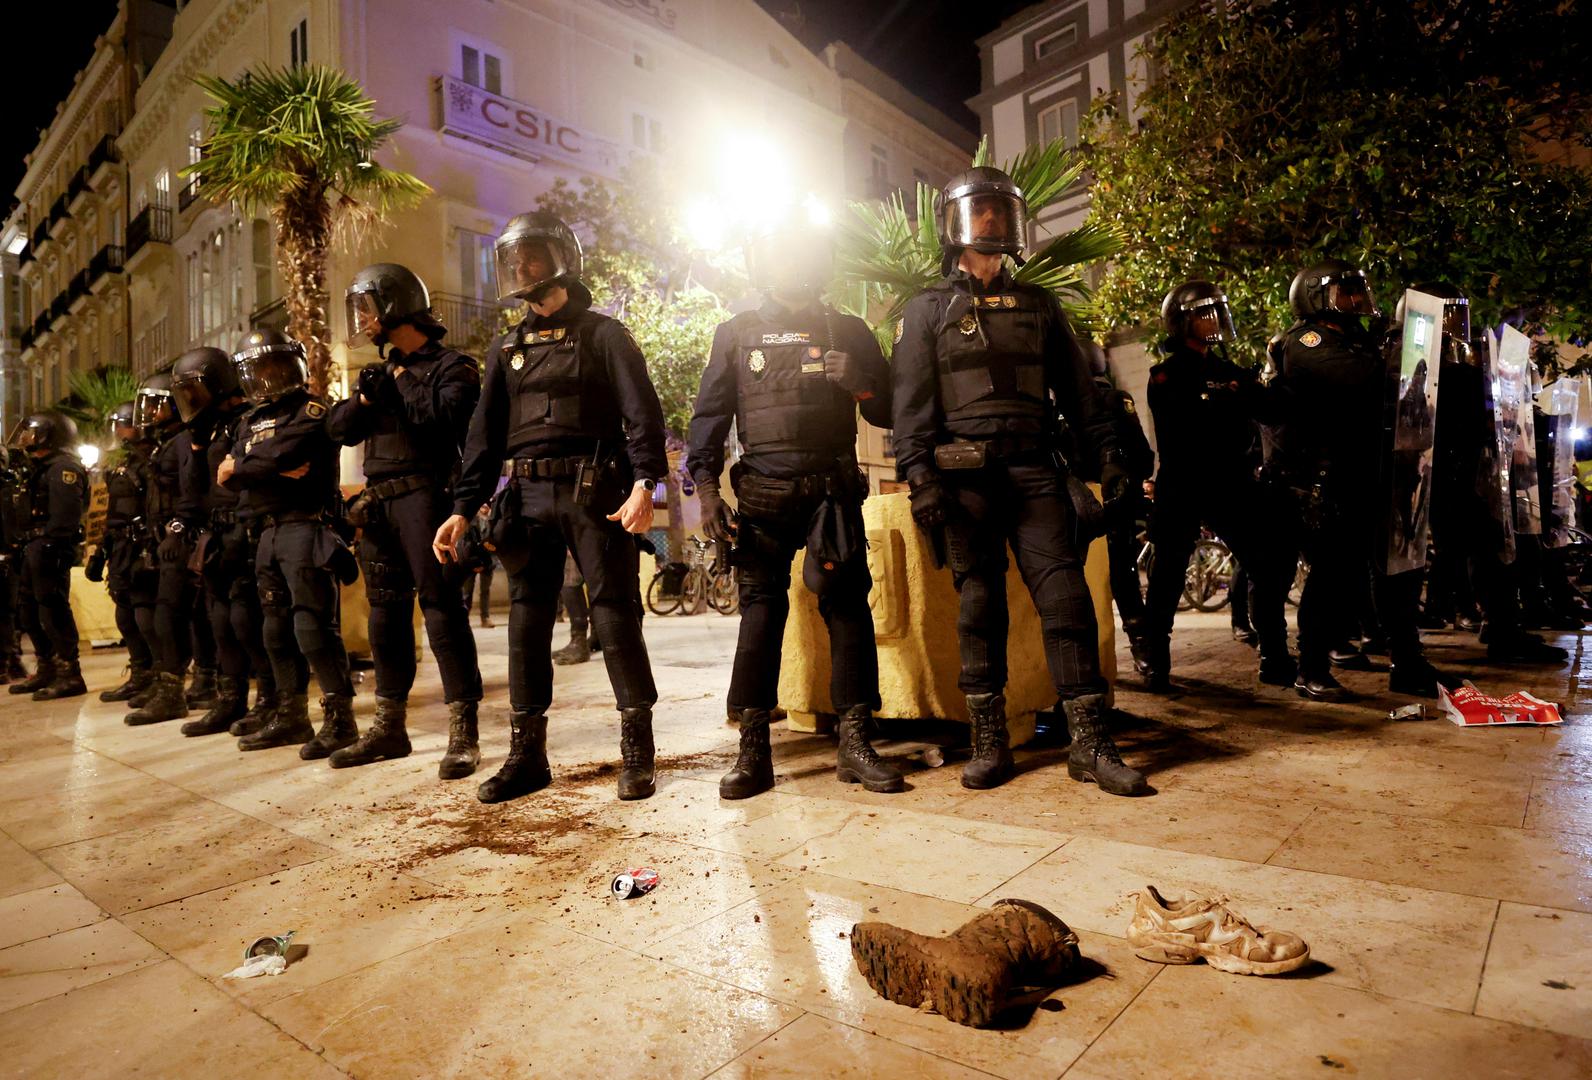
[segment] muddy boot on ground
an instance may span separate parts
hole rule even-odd
[[[720,798],[730,800],[746,799],[771,789],[774,785],[774,774],[769,737],[770,712],[764,709],[746,709],[741,711],[739,752],[735,766],[719,780]]]
[[[880,996],[907,1007],[932,1009],[953,1022],[976,1027],[987,1027],[1019,991],[1028,988],[1054,988],[1079,961],[1078,938],[1061,920],[1039,905],[1020,900],[1003,899],[945,937],[930,937],[880,922],[856,923],[851,930],[852,955],[861,974]]]
[[[216,669],[195,666],[186,693],[186,704],[189,709],[208,707],[213,704],[218,688]]]
[[[1013,775],[1014,763],[1010,750],[1004,694],[971,694],[967,696],[974,756],[962,769],[961,786],[972,789],[986,789],[1000,786]]]
[[[33,675],[12,683],[9,687],[9,694],[14,695],[31,694],[46,687],[53,681],[55,670],[55,661],[51,659],[39,659],[37,663],[37,668]]]
[[[406,729],[407,702],[377,697],[375,718],[370,727],[353,742],[331,753],[329,763],[332,768],[357,767],[381,761],[408,757],[412,748]]]
[[[156,675],[151,694],[141,707],[127,714],[124,718],[126,725],[137,726],[165,722],[186,717],[188,712],[184,697],[182,680],[179,675],[162,672]]]
[[[439,778],[443,780],[459,779],[472,775],[478,766],[480,759],[478,735],[478,701],[458,701],[448,703],[450,714],[449,742],[439,765]]]
[[[1063,702],[1063,706],[1072,740],[1068,764],[1069,776],[1081,782],[1092,782],[1108,793],[1127,796],[1147,795],[1150,789],[1141,773],[1124,764],[1107,728],[1106,709],[1103,695],[1094,694]]]
[[[308,694],[287,695],[279,693],[269,720],[257,730],[239,739],[238,744],[240,751],[252,751],[306,743],[316,734],[308,716]]]
[[[48,685],[34,692],[32,699],[36,701],[46,701],[81,696],[87,694],[87,688],[82,676],[78,661],[75,659],[57,662],[54,677]]]
[[[354,715],[352,697],[348,695],[329,694],[321,699],[323,721],[320,731],[300,748],[300,757],[305,760],[314,760],[328,757],[336,751],[355,743],[359,734]]]
[[[650,706],[620,709],[622,766],[617,785],[617,797],[624,802],[649,798],[655,791],[655,748],[652,727],[652,711]]]
[[[546,755],[547,718],[542,712],[516,711],[510,714],[511,738],[509,754],[499,771],[480,785],[478,791],[479,802],[491,804],[507,801],[542,789],[552,781]]]
[[[899,769],[881,759],[867,739],[866,728],[872,712],[867,706],[853,706],[841,716],[838,723],[837,778],[841,783],[860,783],[868,792],[893,793],[902,791],[906,785]]]
[[[252,734],[266,725],[274,714],[278,702],[274,682],[268,679],[257,680],[254,704],[241,718],[233,723],[229,729],[229,734],[236,737]]]
[[[553,654],[553,662],[557,665],[573,665],[588,662],[591,655],[591,649],[588,640],[586,627],[571,623],[571,639],[564,647]]]
[[[214,702],[208,711],[198,719],[184,724],[180,730],[184,736],[194,737],[225,733],[247,713],[247,681],[234,676],[222,675],[218,678]]]
[[[119,702],[126,701],[150,686],[154,678],[153,670],[148,667],[134,667],[129,670],[128,677],[124,683],[112,689],[100,692],[99,699],[103,702]]]

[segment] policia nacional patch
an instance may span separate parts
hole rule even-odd
[[[320,419],[325,416],[327,410],[323,404],[314,401],[306,402],[305,409],[306,414],[312,419]]]
[[[1306,332],[1300,336],[1299,340],[1300,344],[1306,347],[1313,348],[1319,345],[1322,339],[1318,332],[1312,330]]]
[[[767,367],[766,357],[761,349],[754,349],[748,354],[747,361],[748,370],[755,376],[761,376]]]
[[[72,470],[63,470],[61,474],[61,479],[64,484],[75,485],[78,481],[78,474]]]

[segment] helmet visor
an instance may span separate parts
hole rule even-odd
[[[184,424],[190,423],[213,403],[213,395],[200,374],[194,373],[174,381],[172,392],[178,414]]]
[[[349,348],[356,348],[381,340],[383,331],[377,296],[373,290],[366,289],[350,290],[345,297],[348,334],[346,343]]]
[[[757,289],[777,292],[805,292],[820,293],[827,287],[834,275],[834,248],[830,235],[816,230],[797,232],[776,232],[755,237],[748,242],[746,252],[749,272]]]
[[[301,346],[277,346],[248,350],[238,354],[234,358],[243,392],[251,402],[259,403],[272,400],[305,385],[307,381],[307,368]]]
[[[495,266],[499,301],[509,301],[528,298],[568,270],[558,245],[540,236],[527,236],[499,242],[495,248]]]
[[[1231,343],[1237,339],[1229,306],[1225,296],[1199,298],[1183,305],[1185,336],[1210,343]]]
[[[44,444],[43,434],[38,423],[34,421],[24,421],[14,429],[9,440],[9,446],[14,449],[26,451]]]
[[[1446,298],[1444,302],[1443,325],[1443,333],[1456,341],[1468,343],[1470,339],[1469,299],[1459,298]]]
[[[1371,316],[1379,313],[1369,283],[1361,272],[1352,272],[1333,277],[1326,283],[1325,298],[1327,310],[1344,313]]]
[[[172,392],[164,389],[141,388],[135,398],[134,413],[134,425],[145,431],[152,431],[171,422],[175,415],[172,402]]]
[[[1026,203],[1017,196],[999,192],[976,192],[950,200],[943,209],[945,237],[948,245],[982,252],[1015,254],[1020,253],[1026,233]]]

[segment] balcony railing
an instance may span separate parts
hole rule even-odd
[[[33,335],[35,340],[43,337],[50,329],[52,318],[51,312],[47,309],[41,309],[32,326]]]
[[[88,271],[91,283],[109,273],[121,273],[124,265],[124,248],[120,245],[106,245],[91,259]]]
[[[119,157],[116,147],[114,136],[106,134],[96,145],[88,157],[87,168],[91,176],[101,165],[118,161]]]
[[[249,322],[251,329],[272,329],[285,330],[289,317],[283,298],[278,298],[256,308],[250,313]]]
[[[58,221],[70,217],[68,205],[69,200],[67,195],[63,193],[52,206],[48,218],[52,226]]]
[[[36,250],[49,238],[50,219],[47,217],[40,220],[33,233],[31,239],[31,247]]]
[[[462,342],[489,341],[501,331],[502,306],[491,300],[446,293],[432,293],[432,311],[449,330],[450,341]]]
[[[36,337],[33,327],[30,325],[21,329],[18,336],[19,351],[25,352],[31,347]]]
[[[71,298],[64,289],[52,302],[49,309],[49,313],[52,324],[65,318],[69,311]]]
[[[31,241],[18,256],[18,264],[19,268],[34,260],[36,258]]]
[[[138,213],[130,222],[126,234],[126,256],[130,261],[146,243],[171,243],[171,211],[169,207],[151,203]]]
[[[91,171],[86,164],[74,174],[69,182],[66,195],[68,205],[76,200],[79,196],[92,190],[90,182]]]
[[[179,212],[187,210],[191,204],[201,197],[202,176],[194,176],[189,181],[179,192],[178,201]]]

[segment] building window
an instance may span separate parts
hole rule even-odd
[[[1034,42],[1034,52],[1036,60],[1044,59],[1075,44],[1078,39],[1078,24],[1070,23]]]
[[[168,207],[170,203],[170,175],[168,170],[162,169],[154,177],[152,202],[158,207]]]
[[[637,148],[657,154],[663,153],[665,141],[661,122],[655,117],[639,112],[632,112],[632,142]]]
[[[290,30],[290,66],[294,68],[305,66],[309,63],[307,17],[296,20]]]
[[[461,46],[461,78],[469,84],[480,87],[491,93],[501,95],[503,91],[503,62],[501,57],[481,48],[466,44]]]
[[[1078,105],[1076,100],[1069,100],[1051,105],[1040,112],[1038,118],[1038,126],[1039,138],[1042,145],[1048,145],[1058,138],[1064,139],[1064,146],[1073,147],[1078,144]]]
[[[491,301],[497,297],[494,261],[494,236],[459,228],[460,290],[465,297]]]

